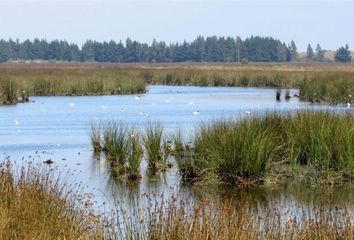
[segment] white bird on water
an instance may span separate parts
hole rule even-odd
[[[298,105],[295,107],[298,109],[300,109],[300,106]]]
[[[73,103],[69,103],[69,107],[70,106],[72,107],[76,105]]]
[[[140,99],[140,96],[136,96],[135,99],[138,100]]]
[[[347,103],[347,108],[350,109],[351,104],[349,103]]]
[[[199,109],[198,111],[194,111],[193,114],[195,115],[199,115],[200,114]]]
[[[18,120],[14,120],[15,125],[19,125],[19,121]]]
[[[105,105],[100,106],[103,108],[101,109],[106,109],[108,107]]]

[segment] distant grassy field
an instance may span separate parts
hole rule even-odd
[[[145,84],[185,85],[208,86],[224,86],[294,88],[300,88],[300,96],[302,100],[314,102],[347,103],[353,102],[354,90],[354,64],[318,63],[291,63],[287,64],[269,63],[252,63],[243,65],[234,63],[194,63],[166,64],[107,64],[85,63],[41,63],[15,64],[0,64],[0,103],[16,103],[19,96],[34,95],[44,95],[48,96],[57,95],[79,95],[128,94],[145,92]]]

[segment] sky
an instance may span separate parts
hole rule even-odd
[[[314,47],[318,42],[323,49],[333,50],[347,43],[354,50],[354,34],[353,30],[354,18],[354,1],[279,1],[222,1],[212,0],[206,1],[188,0],[178,1],[174,0],[154,1],[149,0],[113,1],[84,0],[72,1],[67,0],[61,1],[35,1],[31,0],[21,1],[6,1],[0,0],[0,38],[6,39],[10,38],[22,40],[38,38],[66,40],[80,45],[88,39],[100,41],[119,40],[125,41],[127,37],[142,42],[151,43],[153,39],[162,40],[168,43],[194,40],[198,35],[207,36],[239,36],[243,39],[252,35],[271,36],[287,43],[294,39],[299,51],[305,51],[308,43]]]

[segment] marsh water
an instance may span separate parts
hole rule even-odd
[[[292,98],[287,102],[282,95],[282,101],[276,101],[275,96],[276,89],[246,88],[159,86],[149,86],[147,94],[123,96],[56,97],[31,97],[31,103],[0,107],[0,152],[3,158],[18,163],[29,161],[41,163],[48,159],[52,159],[54,164],[45,167],[55,168],[62,172],[70,172],[68,179],[71,184],[81,184],[84,188],[83,192],[92,193],[94,204],[98,209],[102,207],[109,209],[116,200],[123,201],[128,203],[135,199],[139,199],[142,193],[172,195],[182,198],[197,200],[211,195],[227,199],[231,198],[240,202],[244,201],[252,205],[256,211],[263,211],[268,208],[276,208],[292,212],[296,215],[311,215],[311,209],[325,205],[331,207],[343,204],[353,209],[354,201],[354,186],[350,184],[345,184],[341,186],[324,188],[312,187],[295,184],[287,184],[276,187],[262,187],[254,189],[234,189],[223,187],[212,187],[190,186],[181,184],[176,167],[156,176],[152,177],[146,174],[146,162],[142,167],[143,177],[140,183],[129,187],[123,182],[110,177],[104,157],[93,154],[89,136],[92,123],[108,120],[119,120],[129,125],[143,130],[149,121],[158,121],[163,125],[167,133],[173,133],[180,129],[187,135],[202,122],[219,119],[244,117],[271,111],[296,111],[300,109],[333,109],[337,111],[349,111],[345,106],[314,105],[301,101],[297,98]],[[296,89],[292,89],[291,95],[299,93]]]

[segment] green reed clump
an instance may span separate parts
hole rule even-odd
[[[287,134],[287,149],[289,153],[289,159],[294,164],[314,166],[316,169],[328,171],[338,171],[349,176],[354,176],[354,117],[352,113],[340,114],[336,114],[328,112],[314,112],[306,111],[297,113],[293,116],[288,116],[284,121],[284,130]]]
[[[264,115],[255,115],[235,121],[234,120],[218,121],[203,125],[195,131],[191,146],[183,143],[180,137],[175,137],[174,144],[175,148],[174,155],[183,181],[198,181],[212,179],[218,179],[227,184],[252,183],[262,180],[270,173],[277,172],[277,178],[290,174],[289,172],[280,172],[275,168],[282,166],[291,171],[291,176],[300,179],[304,176],[310,180],[332,182],[333,178],[345,179],[348,177],[353,178],[354,174],[354,116],[350,113],[342,114],[330,112],[299,111],[291,114],[268,113]],[[303,172],[298,171],[303,168]]]
[[[97,126],[94,124],[92,124],[91,127],[91,132],[90,137],[92,148],[93,146],[94,153],[100,153],[102,149],[101,140],[102,133],[101,126]]]
[[[246,119],[238,121],[225,121],[215,122],[209,125],[204,126],[199,129],[193,142],[194,150],[194,163],[201,172],[212,171],[217,175],[219,179],[228,184],[232,184],[244,179],[256,180],[265,174],[267,163],[274,160],[277,152],[280,150],[279,145],[281,141],[277,139],[277,134],[273,131],[266,118],[258,118]]]
[[[163,127],[158,123],[149,123],[145,130],[144,143],[144,145],[148,162],[148,167],[151,173],[153,174],[160,170],[165,170],[167,166],[167,162],[166,162],[168,153],[165,152],[167,146],[164,142],[163,135]]]
[[[115,172],[119,172],[125,164],[126,160],[128,156],[128,147],[129,143],[128,138],[129,140],[128,128],[121,122],[109,122],[105,127],[103,131],[104,145],[103,149],[106,156],[110,164],[113,171]]]
[[[131,129],[129,134],[128,141],[128,154],[125,166],[125,173],[129,181],[130,180],[137,180],[141,178],[140,167],[140,166],[142,159],[143,153],[143,149],[141,145],[140,140],[137,134],[138,133]]]
[[[140,169],[140,164],[142,159],[143,151],[138,134],[134,129],[130,129],[121,122],[115,122],[113,121],[102,127],[103,129],[103,150],[109,163],[110,169],[113,175],[130,180],[137,180],[141,178]]]

